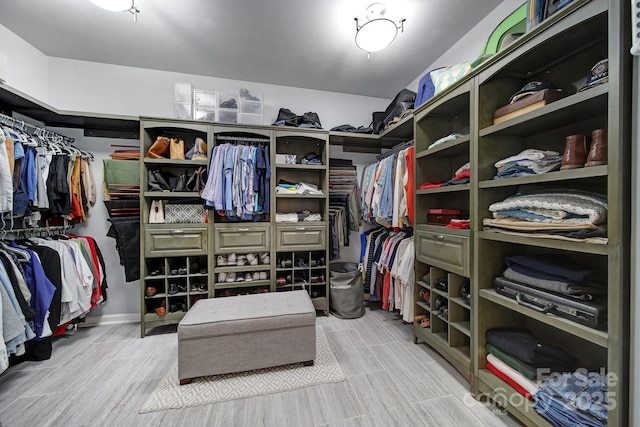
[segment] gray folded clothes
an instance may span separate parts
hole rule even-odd
[[[606,288],[593,284],[581,284],[573,282],[566,282],[542,279],[533,277],[517,272],[511,268],[507,268],[504,272],[504,277],[510,280],[541,289],[563,294],[577,299],[586,300],[592,300],[594,295],[606,295]]]

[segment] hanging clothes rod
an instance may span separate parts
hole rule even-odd
[[[234,141],[239,142],[250,142],[267,143],[271,142],[269,138],[261,138],[249,137],[233,136],[217,135],[216,140]]]
[[[383,159],[399,152],[407,148],[414,146],[414,142],[415,141],[412,140],[399,144],[395,146],[391,149],[377,156],[376,159],[379,161]]]
[[[75,140],[75,139],[60,134],[31,124],[19,119],[0,113],[0,122],[4,124],[24,132],[28,132],[32,135],[36,135],[41,136],[47,138],[52,138],[54,137],[63,139],[61,140],[68,144],[72,144]]]

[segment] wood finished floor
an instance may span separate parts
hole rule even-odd
[[[0,422],[2,427],[91,426],[140,426],[303,427],[478,426],[495,427],[520,425],[514,419],[474,400],[468,395],[469,385],[446,361],[424,344],[414,345],[411,326],[403,323],[396,314],[383,311],[372,305],[361,319],[343,320],[332,316],[317,318],[347,376],[346,382],[321,385],[298,390],[199,407],[142,414],[137,412],[177,358],[177,340],[174,327],[157,328],[143,339],[139,338],[139,324],[121,324],[82,328],[74,335],[55,341],[52,359],[40,362],[26,362],[10,368],[0,376]]]

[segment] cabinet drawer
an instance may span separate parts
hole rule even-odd
[[[315,225],[314,226],[304,225],[285,225],[287,226],[278,225],[276,228],[276,243],[278,251],[289,250],[324,250],[326,246],[327,235],[327,227]]]
[[[207,231],[206,227],[196,228],[185,228],[174,229],[145,229],[145,257],[202,255],[206,255],[207,251]]]
[[[233,252],[261,252],[270,251],[270,230],[269,225],[257,225],[252,224],[242,225],[230,225],[226,225],[216,226],[214,244],[216,253]]]
[[[470,268],[469,237],[453,235],[422,230],[418,230],[416,234],[416,256],[419,261],[464,276],[468,277]]]

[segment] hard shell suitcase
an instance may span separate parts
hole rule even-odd
[[[567,296],[539,289],[506,279],[505,277],[499,276],[494,279],[494,285],[496,292],[515,300],[520,305],[524,306],[542,313],[550,313],[596,329],[606,329],[607,320],[606,306],[606,301],[588,301],[580,300]]]

